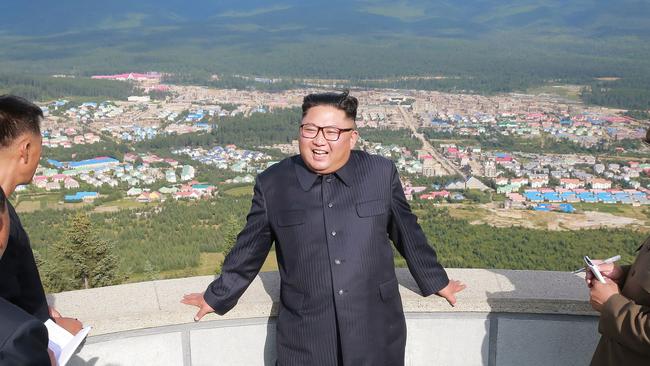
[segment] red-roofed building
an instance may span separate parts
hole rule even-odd
[[[438,198],[445,198],[449,197],[450,193],[449,191],[443,190],[441,191],[434,191],[429,193],[421,194],[419,198],[423,200],[432,200]]]
[[[59,182],[63,181],[68,178],[68,176],[64,174],[57,174],[51,177],[53,182]]]

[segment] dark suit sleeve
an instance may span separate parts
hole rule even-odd
[[[5,342],[0,348],[0,365],[6,365],[37,366],[50,365],[50,360],[47,352],[48,344],[48,334],[44,324],[37,320],[33,319],[22,323],[11,336],[8,337]]]
[[[247,221],[245,227],[239,234],[235,245],[224,261],[221,276],[210,284],[204,295],[204,299],[218,314],[223,315],[235,306],[238,300],[253,280],[261,268],[270,250],[273,240],[272,234],[268,219],[265,201],[260,178],[258,177],[254,189],[254,194],[251,208],[247,216]]]
[[[399,252],[405,259],[409,269],[424,296],[428,296],[444,288],[450,282],[444,269],[438,262],[435,250],[430,246],[422,229],[417,222],[417,218],[412,212],[404,194],[397,170],[393,164],[391,187],[392,191],[391,206],[391,219],[389,223],[389,236]]]

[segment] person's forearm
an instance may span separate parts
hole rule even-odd
[[[619,293],[610,297],[604,305],[601,314],[599,325],[599,330],[601,334],[641,354],[650,355],[650,307],[637,304]]]

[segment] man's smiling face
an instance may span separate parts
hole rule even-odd
[[[355,130],[341,132],[337,141],[330,141],[325,138],[325,131],[320,130],[314,138],[306,138],[301,135],[299,142],[300,155],[308,168],[312,171],[319,174],[330,174],[335,172],[343,166],[349,159],[351,151],[354,147],[358,138],[358,132]],[[328,105],[321,105],[311,107],[301,121],[303,126],[308,125],[313,128],[324,127],[335,127],[339,129],[350,129],[354,128],[354,121],[346,116],[344,111]]]

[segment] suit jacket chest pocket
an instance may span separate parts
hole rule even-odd
[[[279,211],[276,218],[276,223],[278,227],[285,228],[296,226],[304,224],[305,220],[305,210],[285,210],[283,211]]]
[[[377,216],[382,215],[387,213],[388,209],[388,203],[384,200],[379,199],[375,200],[360,202],[356,204],[356,210],[359,217],[363,218]]]

